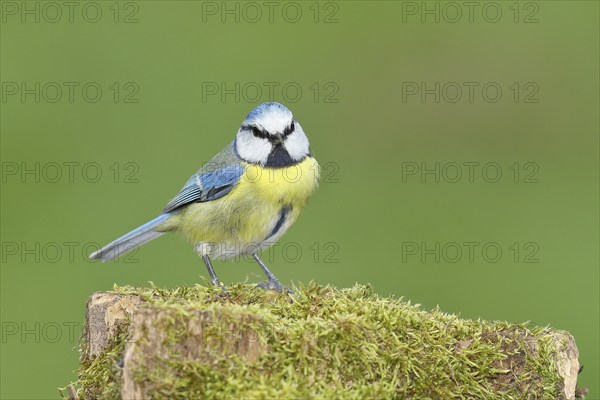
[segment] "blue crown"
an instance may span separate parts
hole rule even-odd
[[[271,113],[280,113],[289,114],[290,118],[292,115],[291,111],[283,105],[279,103],[275,102],[268,102],[260,104],[256,107],[246,116],[246,120],[255,120],[260,117],[266,114]]]

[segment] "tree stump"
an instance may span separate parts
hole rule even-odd
[[[521,324],[466,320],[437,310],[427,311],[398,299],[381,298],[362,285],[342,290],[314,285],[296,289],[295,295],[266,292],[247,285],[234,285],[225,293],[211,287],[179,288],[173,291],[158,289],[115,288],[114,292],[94,293],[88,301],[77,392],[79,398],[121,398],[128,399],[179,398],[422,398],[444,399],[465,398],[505,399],[510,397],[544,399],[574,399],[579,368],[577,347],[572,336],[567,332]]]

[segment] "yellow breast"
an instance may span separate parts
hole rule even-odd
[[[318,184],[319,168],[317,161],[313,157],[308,157],[299,164],[283,168],[265,168],[260,166],[244,163],[245,171],[236,187],[225,196],[217,200],[192,204],[182,211],[177,220],[178,229],[193,243],[202,242],[236,244],[256,243],[264,240],[271,231],[283,206],[291,210],[287,218],[290,224],[298,218]]]
[[[266,168],[256,165],[244,163],[245,168],[245,172],[241,179],[239,189],[246,194],[252,191],[251,195],[260,197],[264,201],[276,204],[287,205],[299,205],[306,202],[317,186],[319,177],[319,166],[316,160],[312,157],[308,157],[300,163],[288,167],[280,168]]]

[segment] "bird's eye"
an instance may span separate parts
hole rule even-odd
[[[287,126],[283,133],[284,136],[286,136],[294,132],[295,129],[295,125],[293,120],[288,128]]]
[[[262,130],[255,126],[251,126],[250,128],[254,136],[260,138],[267,138],[268,136],[268,134]]]

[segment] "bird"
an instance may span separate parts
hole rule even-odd
[[[137,248],[169,232],[181,233],[193,246],[205,265],[214,285],[224,288],[213,269],[212,260],[218,257],[224,260],[239,256],[252,256],[264,273],[267,280],[258,284],[260,288],[283,292],[288,290],[269,269],[259,255],[261,251],[275,244],[299,217],[318,186],[321,168],[312,153],[308,139],[302,127],[288,108],[278,102],[267,102],[257,106],[248,113],[237,132],[234,140],[189,178],[183,187],[165,207],[160,215],[94,252],[89,257],[94,260],[109,261]]]

